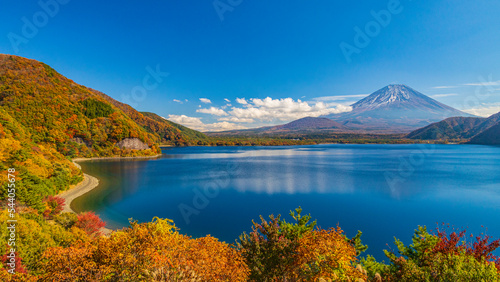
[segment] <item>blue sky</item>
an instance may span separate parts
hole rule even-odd
[[[369,1],[258,1],[236,0],[196,1],[89,1],[68,0],[14,1],[1,0],[0,52],[22,56],[45,62],[76,82],[101,91],[120,101],[129,103],[140,111],[150,111],[200,130],[218,130],[280,124],[305,116],[313,116],[349,110],[350,104],[388,84],[402,83],[458,109],[485,116],[500,111],[500,16],[500,2],[496,1],[414,1],[405,0]]]

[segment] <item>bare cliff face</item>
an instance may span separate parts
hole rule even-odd
[[[140,138],[125,138],[116,144],[116,146],[122,149],[142,150],[149,149],[150,147],[139,139]]]

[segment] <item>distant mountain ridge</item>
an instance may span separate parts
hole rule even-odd
[[[500,112],[487,118],[459,117],[449,118],[439,122],[434,123],[414,131],[407,135],[407,138],[421,140],[437,140],[448,141],[452,140],[459,141],[466,141],[470,139],[470,143],[481,144],[500,144],[495,139],[500,134],[498,126],[500,123]]]
[[[485,130],[472,138],[468,143],[471,144],[492,145],[500,145],[500,122],[495,125]]]
[[[486,118],[460,117],[452,117],[436,123],[431,124],[427,126],[416,130],[408,134],[407,137],[411,139],[428,140],[442,140],[463,139],[470,138],[475,135],[480,131],[478,128],[482,123],[486,121]]]

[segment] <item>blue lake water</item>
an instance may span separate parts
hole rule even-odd
[[[173,219],[180,232],[196,237],[210,234],[231,244],[244,231],[250,231],[252,219],[258,220],[259,215],[280,214],[288,216],[289,211],[300,206],[315,219],[322,228],[340,226],[351,237],[361,229],[363,242],[369,245],[368,253],[384,260],[382,249],[393,248],[394,236],[408,243],[417,225],[425,225],[432,229],[442,222],[449,223],[457,228],[466,227],[475,234],[485,232],[495,237],[500,238],[500,147],[467,145],[319,145],[287,147],[189,147],[164,149],[162,157],[151,160],[105,160],[80,162],[84,171],[101,179],[99,187],[74,201],[72,207],[78,211],[94,210],[113,228],[128,226],[128,219],[132,218],[140,222],[149,221],[155,216]]]

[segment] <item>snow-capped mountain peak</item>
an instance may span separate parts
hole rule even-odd
[[[384,130],[398,128],[402,130],[407,130],[411,128],[417,128],[450,117],[462,116],[466,117],[472,115],[460,111],[439,102],[405,85],[397,84],[399,85],[389,85],[376,91],[367,97],[351,105],[353,109],[352,111],[340,114],[326,116],[348,127],[354,128],[355,127],[364,129],[369,128],[377,128],[377,130]]]
[[[426,96],[420,93],[405,85],[398,84],[396,85],[389,85],[377,91],[365,98],[352,105],[354,109],[355,108],[371,108],[371,109],[389,105],[388,104],[409,102],[413,99],[421,99]]]

